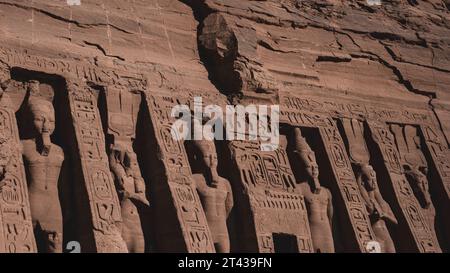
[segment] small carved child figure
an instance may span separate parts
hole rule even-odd
[[[306,181],[297,182],[298,184],[299,192],[305,197],[305,201],[307,208],[310,227],[314,251],[322,253],[334,253],[335,251],[332,233],[332,225],[333,209],[331,192],[327,189],[321,186],[318,178],[319,176],[319,169],[317,164],[315,155],[306,141],[302,136],[300,128],[295,128],[295,152],[304,172]]]
[[[218,253],[230,253],[230,242],[227,224],[227,220],[233,206],[233,196],[230,183],[227,179],[220,177],[217,171],[218,162],[215,144],[213,141],[205,140],[194,141],[194,146],[198,149],[203,165],[205,168],[202,174],[194,174],[193,177],[204,210],[206,215],[207,221],[213,237],[215,248]]]
[[[35,235],[39,252],[50,253],[58,253],[62,252],[62,243],[63,221],[58,189],[58,185],[63,182],[63,171],[64,153],[62,148],[52,143],[50,137],[53,133],[55,128],[55,115],[53,106],[51,102],[40,98],[31,96],[28,103],[29,115],[28,117],[33,124],[32,138],[24,140],[22,140],[24,162],[27,176],[31,213]],[[39,87],[39,83],[35,82],[31,82],[32,93],[36,91]]]

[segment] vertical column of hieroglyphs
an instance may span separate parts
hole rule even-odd
[[[25,172],[22,157],[18,132],[14,110],[10,108],[12,104],[7,95],[3,95],[3,90],[0,85],[0,253],[13,253],[36,252],[37,250],[33,233]]]
[[[98,110],[96,99],[89,88],[83,83],[70,82],[68,85],[68,93],[71,111],[81,165],[82,171],[82,175],[88,196],[91,216],[92,220],[96,252],[126,252],[126,246],[121,236],[118,226],[122,220],[121,219],[120,206],[108,164],[108,158],[105,151],[104,135]]]
[[[4,97],[0,103],[0,144],[1,148],[0,157],[0,168],[2,169],[0,175],[0,210],[1,215],[0,238],[0,252],[6,252],[10,253],[19,252],[36,252],[36,247],[32,227],[30,209],[26,181],[20,148],[18,133],[14,112],[8,108],[7,98]]]
[[[192,174],[184,146],[182,141],[176,140],[172,135],[171,130],[174,120],[171,116],[171,110],[177,103],[172,96],[155,96],[147,96],[147,103],[154,132],[156,137],[159,160],[162,161],[165,173],[162,183],[167,183],[170,196],[173,200],[158,200],[165,202],[172,202],[176,212],[175,216],[165,214],[165,217],[176,217],[180,227],[169,226],[165,227],[165,231],[172,236],[176,236],[181,232],[182,236],[181,241],[185,241],[185,246],[183,250],[191,253],[208,252],[215,252],[212,238],[200,200],[192,180]],[[163,187],[156,187],[161,190],[167,190]],[[174,251],[174,249],[163,249],[166,251]],[[175,241],[181,238],[174,238]]]
[[[450,151],[442,133],[437,131],[433,126],[427,125],[421,126],[421,130],[425,139],[426,145],[430,153],[438,175],[444,189],[447,205],[450,201]]]
[[[450,208],[450,151],[444,137],[441,132],[437,131],[435,127],[428,125],[422,125],[421,130],[422,134],[425,140],[425,145],[431,157],[433,166],[436,171],[438,181],[435,181],[441,183],[439,188],[441,207],[442,205],[441,211],[448,212]],[[450,219],[446,216],[444,220],[444,233],[448,242],[450,239]]]
[[[276,252],[273,234],[286,234],[296,237],[297,249],[287,250],[298,252],[313,252],[312,242],[307,212],[303,196],[295,191],[295,179],[286,152],[286,146],[282,142],[279,148],[274,151],[260,151],[260,143],[253,141],[233,141],[230,146],[237,171],[238,186],[234,190],[236,195],[244,195],[237,198],[241,202],[237,206],[241,218],[246,219],[244,225],[248,223],[255,227],[245,229],[241,225],[239,231],[241,238],[248,241],[244,247],[246,251],[256,251],[264,253]],[[256,242],[248,242],[256,240]]]
[[[394,135],[391,133],[386,124],[374,121],[369,121],[368,124],[373,139],[381,151],[395,194],[398,203],[415,240],[415,244],[420,252],[441,252],[438,244],[433,237],[431,231],[421,210],[421,208],[414,195],[409,183],[405,177],[399,153],[397,149]]]
[[[337,184],[346,207],[353,230],[356,239],[359,247],[359,251],[364,252],[368,251],[367,246],[368,242],[377,240],[371,227],[370,220],[367,214],[351,165],[350,161],[346,152],[344,143],[335,123],[332,119],[329,119],[327,126],[320,126],[319,129],[326,150],[327,156],[330,161]]]

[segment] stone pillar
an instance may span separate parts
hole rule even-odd
[[[156,160],[155,165],[151,167],[152,180],[151,193],[159,197],[154,200],[155,219],[159,220],[154,224],[158,234],[157,243],[157,249],[163,252],[183,252],[196,253],[215,252],[212,236],[198,195],[192,177],[192,172],[188,160],[183,142],[172,138],[171,129],[174,119],[170,117],[172,107],[179,103],[171,96],[164,96],[154,95],[146,98],[152,129],[156,147],[151,147],[157,151],[157,155],[153,155]]]
[[[82,252],[128,252],[125,243],[121,236],[120,225],[122,221],[119,201],[115,189],[108,162],[108,158],[105,148],[105,138],[102,127],[96,99],[89,88],[83,83],[78,83],[70,82],[68,85],[68,95],[73,125],[75,132],[77,153],[79,157],[76,164],[79,168],[79,176],[76,181],[76,185],[77,219],[80,226],[80,237]]]
[[[17,125],[14,110],[9,107],[13,105],[6,94],[0,94],[0,253],[24,253],[37,252],[37,249],[33,232],[28,194],[25,171],[24,168]]]
[[[374,121],[369,121],[368,124],[372,137],[381,152],[385,166],[389,175],[390,183],[392,184],[396,199],[395,202],[400,209],[401,216],[406,222],[408,229],[401,232],[409,232],[410,237],[407,241],[416,249],[413,251],[426,252],[441,252],[439,245],[432,233],[424,216],[419,203],[415,197],[412,189],[404,174],[400,155],[397,149],[394,135],[390,131],[386,124]]]

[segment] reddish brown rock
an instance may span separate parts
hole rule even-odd
[[[70,241],[80,242],[81,252],[312,252],[369,252],[372,241],[379,242],[383,252],[446,252],[450,250],[450,220],[445,216],[450,207],[450,92],[450,2],[445,0],[383,1],[378,6],[364,0],[339,1],[251,0],[104,1],[81,0],[81,5],[70,5],[65,1],[25,1],[3,0],[0,6],[0,252],[62,252]],[[183,141],[172,138],[171,127],[177,120],[170,115],[174,105],[186,104],[193,111],[195,97],[202,97],[204,105],[251,104],[280,105],[281,145],[273,151],[261,151],[258,142],[240,140],[207,142]],[[306,158],[296,154],[299,142],[311,156]],[[311,166],[319,171],[308,177]]]

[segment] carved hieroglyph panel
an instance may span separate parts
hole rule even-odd
[[[14,111],[8,108],[5,95],[0,103],[0,138],[2,153],[9,158],[0,159],[6,163],[4,167],[5,173],[3,178],[0,182],[0,253],[16,253],[37,252],[31,219],[30,207],[25,173],[20,146],[20,142],[18,132],[15,115]]]
[[[122,220],[120,210],[120,206],[108,164],[108,159],[105,150],[104,135],[101,124],[100,115],[98,111],[96,99],[87,87],[82,84],[69,83],[68,90],[71,111],[81,163],[83,179],[87,190],[92,220],[94,236],[97,252],[127,252],[126,246],[123,240],[118,226]]]
[[[376,241],[376,238],[370,224],[370,220],[367,215],[365,206],[362,200],[353,170],[345,148],[344,143],[337,127],[334,121],[330,120],[329,126],[325,127],[319,127],[320,134],[326,150],[327,156],[331,164],[336,181],[347,210],[352,227],[361,252],[366,252],[368,242],[372,241]]]
[[[335,122],[330,116],[326,115],[318,114],[307,111],[302,111],[299,105],[291,103],[291,107],[296,110],[281,110],[280,122],[289,124],[295,126],[319,128],[320,136],[325,146],[325,150],[331,165],[333,173],[347,212],[348,217],[353,229],[354,238],[358,244],[359,251],[364,252],[368,251],[366,247],[368,242],[377,240],[371,227],[370,220],[367,215],[365,206],[362,200],[353,170],[341,136]]]
[[[368,123],[373,139],[381,151],[385,165],[388,171],[391,182],[393,186],[396,198],[404,218],[406,219],[409,228],[413,235],[417,249],[421,252],[441,252],[438,242],[436,242],[421,210],[421,208],[403,172],[402,166],[399,153],[396,147],[394,136],[385,124],[378,122],[369,121]]]
[[[253,142],[234,141],[230,145],[233,155],[233,159],[239,173],[240,186],[248,196],[249,204],[239,204],[239,206],[250,206],[254,223],[259,252],[263,252],[270,253],[275,251],[272,233],[286,233],[297,237],[298,252],[313,252],[312,242],[307,211],[303,196],[294,192],[295,182],[295,178],[290,167],[286,152],[281,149],[271,152],[261,152],[259,143]],[[243,198],[240,200],[245,200],[248,198]]]
[[[297,97],[289,96],[284,98],[282,107],[285,107],[285,112],[289,113],[292,111],[300,110],[328,115],[337,118],[343,117],[360,119],[379,120],[390,122],[421,124],[431,124],[433,121],[428,111],[422,110],[411,109],[395,106],[391,106],[383,104],[373,104],[358,102],[349,102],[348,100],[338,99],[332,99],[325,97]]]
[[[212,238],[200,200],[192,180],[192,174],[183,142],[175,140],[171,133],[171,126],[175,120],[170,117],[172,107],[179,103],[170,96],[147,96],[147,103],[159,151],[159,159],[162,160],[165,170],[167,181],[177,214],[172,217],[177,217],[180,224],[181,230],[186,247],[186,251],[190,253],[196,253],[215,252]]]

